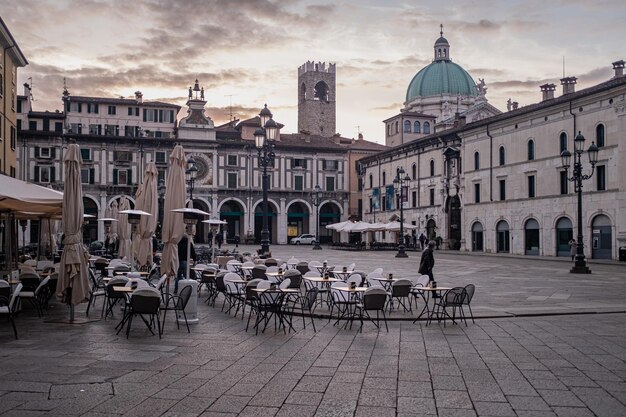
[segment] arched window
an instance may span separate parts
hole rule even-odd
[[[474,155],[474,168],[475,170],[479,170],[480,168],[480,156],[479,152],[475,152]]]
[[[302,83],[301,88],[301,100],[306,100],[306,95],[307,97],[306,91],[306,87],[305,83]]]
[[[371,173],[369,176],[369,188],[373,188],[373,176]]]
[[[382,181],[381,186],[385,186],[387,184],[386,177],[386,172],[383,171],[382,174]]]
[[[559,154],[565,150],[567,149],[567,133],[563,132],[562,132],[559,137]]]
[[[413,164],[411,170],[411,176],[412,180],[416,180],[417,178],[417,169],[416,164]]]
[[[605,145],[605,128],[603,124],[598,124],[596,128],[596,143],[597,147],[604,147]]]
[[[435,174],[435,164],[434,160],[431,160],[430,163],[430,176],[434,176]]]
[[[387,127],[387,134],[388,136],[391,135],[391,124],[388,124]]]
[[[501,166],[505,165],[506,161],[505,148],[502,146],[500,146],[499,151],[499,165]]]
[[[403,124],[404,125],[403,128],[404,133],[411,133],[411,122],[409,120],[405,120]]]
[[[539,224],[535,219],[531,218],[525,222],[524,238],[525,236],[525,255],[539,255],[540,241],[540,229]]]
[[[314,99],[317,100],[328,101],[329,97],[328,96],[329,89],[328,85],[324,82],[320,81],[315,85],[314,90]]]
[[[420,123],[419,121],[415,121],[414,124],[413,133],[420,133]]]
[[[533,139],[529,140],[527,146],[528,160],[531,161],[535,159],[535,145]]]
[[[399,124],[397,120],[395,123],[395,133],[398,133],[399,131]]]
[[[430,126],[429,122],[424,122],[423,125],[423,133],[426,134],[430,134]]]

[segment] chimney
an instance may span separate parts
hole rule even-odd
[[[466,117],[465,115],[461,115],[457,112],[456,114],[455,112],[455,118],[453,127],[455,128],[462,127],[466,125]]]
[[[624,60],[620,60],[612,63],[615,74],[614,78],[619,78],[624,76],[624,70],[625,62]]]
[[[563,87],[563,95],[565,95],[570,94],[575,92],[575,85],[577,81],[577,77],[565,77],[560,80]]]
[[[551,83],[548,83],[541,85],[540,88],[542,92],[542,101],[551,100],[549,99],[554,99],[554,93],[556,86],[555,84]]]
[[[135,94],[136,101],[139,103],[142,103],[142,99],[143,95],[141,91],[136,91]]]
[[[358,135],[358,140],[363,140],[363,135],[364,134],[360,133]]]

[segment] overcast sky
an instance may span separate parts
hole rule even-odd
[[[451,58],[475,78],[485,78],[489,102],[504,111],[508,97],[524,105],[540,101],[539,85],[546,82],[560,83],[565,55],[566,74],[579,77],[578,90],[612,77],[611,62],[626,58],[625,35],[626,2],[619,0],[430,1],[362,0],[343,1],[253,0],[108,0],[0,0],[1,14],[30,64],[19,71],[20,85],[32,77],[35,111],[60,109],[64,76],[72,95],[129,97],[141,89],[145,100],[162,100],[184,105],[188,88],[197,77],[206,90],[208,114],[218,125],[229,120],[229,106],[237,119],[255,116],[266,102],[277,121],[286,125],[284,131],[297,132],[297,67],[308,60],[337,63],[337,131],[347,137],[356,137],[359,128],[367,140],[384,141],[383,120],[400,111],[408,84],[416,72],[432,61],[432,47],[439,34],[439,23],[444,24],[444,35],[451,43]]]

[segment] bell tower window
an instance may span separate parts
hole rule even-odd
[[[328,102],[329,97],[328,94],[329,88],[328,86],[325,82],[321,81],[315,85],[314,90],[314,99]]]

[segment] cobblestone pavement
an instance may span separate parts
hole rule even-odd
[[[624,309],[624,269],[619,265],[592,265],[594,275],[582,277],[569,274],[565,262],[487,257],[476,257],[437,253],[437,281],[458,284],[477,282],[476,309],[484,316],[498,312],[509,317],[479,319],[465,326],[389,321],[389,333],[366,322],[363,333],[317,319],[317,332],[295,319],[296,333],[275,332],[272,326],[263,334],[245,333],[245,321],[200,302],[200,322],[188,333],[169,317],[162,341],[148,333],[142,323],[135,323],[129,339],[114,334],[115,320],[103,320],[73,325],[46,323],[27,306],[17,319],[21,339],[14,341],[7,322],[0,322],[0,416],[13,416],[293,416],[626,416],[626,314],[575,314],[517,317],[510,315],[531,312],[605,312]],[[394,260],[391,253],[361,254],[323,250],[323,256],[335,263],[347,256],[365,271],[377,264],[398,275],[409,275],[415,270],[419,254],[411,254],[409,260]],[[281,257],[301,248],[272,248]],[[63,315],[64,307],[57,304],[48,316]]]

